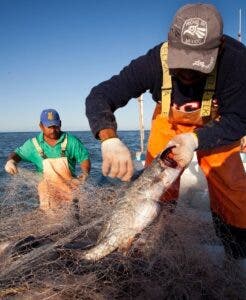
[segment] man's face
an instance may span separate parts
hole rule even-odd
[[[61,126],[52,126],[46,127],[42,124],[40,124],[40,127],[43,133],[46,138],[55,140],[59,139],[61,130]]]
[[[196,71],[189,69],[170,69],[170,75],[176,77],[182,84],[187,85],[191,85],[196,84],[203,80],[206,76],[207,74]]]

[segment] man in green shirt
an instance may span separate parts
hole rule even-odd
[[[18,173],[17,165],[21,160],[29,162],[34,164],[38,172],[43,174],[42,179],[39,184],[38,189],[40,201],[40,208],[46,211],[51,208],[55,208],[63,202],[71,201],[73,198],[73,194],[79,183],[85,181],[90,171],[90,161],[89,154],[87,150],[79,139],[72,135],[61,131],[61,122],[60,117],[57,111],[53,109],[44,109],[41,114],[39,126],[42,132],[34,138],[28,140],[21,146],[17,148],[14,152],[9,155],[5,168],[6,172],[13,175]],[[81,173],[77,178],[75,172],[76,163],[80,164]]]

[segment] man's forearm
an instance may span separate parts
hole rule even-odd
[[[89,175],[91,167],[91,163],[89,159],[88,159],[84,161],[80,164],[80,165],[82,173],[88,173]]]
[[[13,151],[10,155],[9,153],[8,160],[14,159],[13,160],[17,163],[21,161],[21,157],[14,152]]]

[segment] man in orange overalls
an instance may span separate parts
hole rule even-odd
[[[239,259],[244,259],[246,270],[246,176],[240,154],[240,140],[246,133],[246,86],[245,82],[246,66],[246,49],[243,44],[223,33],[223,22],[219,13],[213,5],[205,4],[188,4],[179,9],[174,18],[168,34],[168,42],[162,43],[149,50],[146,54],[134,60],[117,75],[93,88],[86,100],[86,112],[93,134],[102,142],[101,146],[103,162],[102,171],[106,175],[128,181],[133,173],[133,165],[129,149],[124,144],[118,137],[116,132],[117,128],[114,111],[119,108],[126,105],[131,98],[135,98],[149,90],[156,104],[148,144],[146,161],[148,165],[158,153],[168,145],[175,145],[172,151],[174,158],[181,167],[187,167],[196,151],[199,163],[207,179],[212,213],[216,232],[222,241],[227,255]],[[162,197],[162,201],[177,200],[179,195],[179,178]]]

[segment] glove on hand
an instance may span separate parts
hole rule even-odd
[[[173,159],[177,162],[180,167],[184,168],[188,166],[192,159],[194,154],[194,152],[198,146],[198,140],[197,136],[193,133],[181,133],[183,134],[179,134],[172,138],[168,144],[168,146],[172,146],[175,145],[176,147],[172,149],[173,157]]]
[[[128,148],[123,144],[119,138],[111,138],[102,142],[101,147],[103,163],[102,164],[102,172],[104,176],[108,176],[113,178],[117,177],[123,181],[129,181],[133,174],[133,170],[134,170],[130,152]]]
[[[245,136],[241,138],[241,151],[245,153],[246,153],[246,136]]]
[[[16,165],[17,163],[12,159],[10,159],[10,161],[9,159],[5,165],[5,171],[10,174],[13,175],[17,174],[18,172],[17,166]]]

